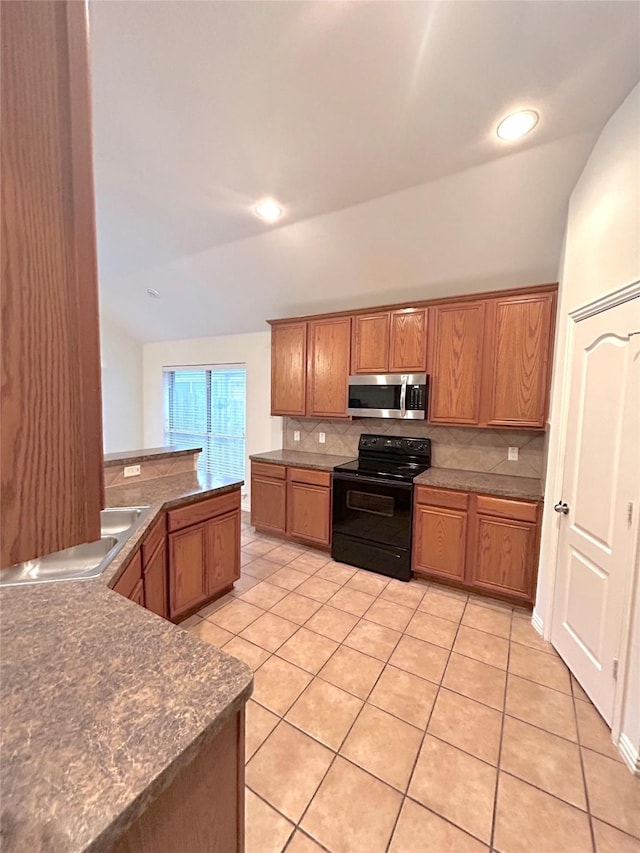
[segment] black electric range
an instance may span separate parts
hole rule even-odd
[[[427,439],[377,435],[361,435],[359,442],[358,459],[333,469],[332,556],[335,560],[403,580],[409,580],[411,576],[411,546],[414,478],[431,467],[431,440]]]

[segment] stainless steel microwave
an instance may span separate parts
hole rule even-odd
[[[426,413],[428,386],[428,378],[426,374],[384,374],[380,375],[358,375],[349,377],[349,393],[348,412],[350,416],[359,417],[391,418],[402,419],[425,419]]]

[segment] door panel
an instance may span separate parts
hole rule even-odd
[[[432,323],[430,335],[430,360],[431,384],[429,418],[432,422],[471,424],[480,423],[480,392],[484,327],[484,303],[461,303],[456,305],[435,306],[432,310]]]
[[[286,528],[286,482],[282,480],[272,480],[257,476],[253,476],[251,482],[251,526],[268,529],[276,533],[284,533]]]
[[[640,329],[640,298],[578,322],[571,328],[568,351],[569,367],[568,438],[562,496],[555,496],[568,504],[570,514],[559,516],[560,532],[551,640],[606,721],[611,723],[616,692],[614,660],[619,658],[626,601],[630,596],[640,477],[638,449],[640,430],[640,339],[629,337],[629,330]]]
[[[208,597],[206,570],[207,537],[206,533],[207,521],[181,531],[169,534],[170,574],[170,615],[172,619],[195,607]]]
[[[240,575],[240,513],[236,511],[210,521],[207,526],[207,570],[208,592],[209,596],[228,586],[238,579]]]
[[[469,569],[472,575],[472,582],[482,588],[504,594],[513,593],[531,600],[533,596],[533,580],[537,555],[537,528],[535,524],[511,520],[505,520],[477,514],[475,526],[475,545]]]
[[[320,544],[329,545],[331,537],[331,490],[327,487],[292,482],[288,483],[288,526],[287,531],[290,535],[308,540]]]
[[[168,614],[167,583],[167,548],[164,538],[145,565],[143,574],[145,606],[150,610],[165,618]]]
[[[301,322],[288,324],[273,325],[271,335],[271,415],[304,415],[306,404],[306,360],[307,323]]]
[[[404,309],[391,312],[390,318],[389,371],[402,373],[407,372],[422,373],[426,371],[427,346],[427,309]]]
[[[383,374],[388,372],[389,350],[389,312],[358,316],[353,317],[353,325],[351,374]]]
[[[461,580],[464,578],[467,528],[467,513],[463,511],[416,505],[414,516],[414,543],[413,566],[414,571],[421,571]]]
[[[336,418],[346,418],[348,405],[348,386],[350,351],[351,323],[350,317],[309,322],[307,416],[312,416]]]
[[[551,324],[555,299],[555,294],[544,294],[537,296],[490,300],[488,304],[485,390],[484,395],[490,406],[482,420],[491,425],[537,427],[544,428],[546,418],[551,356]]]

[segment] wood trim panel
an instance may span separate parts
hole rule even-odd
[[[84,2],[10,2],[1,4],[1,85],[2,237],[3,271],[0,288],[2,324],[1,471],[0,507],[3,529],[0,551],[0,566],[8,566],[100,537],[99,511],[103,504],[103,479],[97,273],[86,11]]]
[[[497,516],[509,519],[536,523],[538,518],[539,504],[536,503],[482,495],[477,495],[477,509],[478,513]]]
[[[304,416],[306,412],[306,377],[307,355],[307,322],[294,322],[282,324],[272,330],[271,347],[271,415]]]
[[[426,371],[427,361],[427,309],[401,309],[390,313],[390,332],[388,373],[422,373]]]
[[[166,513],[162,512],[153,524],[147,533],[141,547],[143,568],[152,559],[160,543],[164,542],[166,534]]]
[[[342,318],[312,321],[308,323],[307,372],[307,416],[312,417],[321,417],[341,419],[348,417],[348,384],[351,338],[351,319]]]
[[[357,315],[352,319],[351,356],[351,375],[388,373],[390,324],[390,316],[388,312]]]
[[[469,493],[458,491],[422,486],[417,486],[415,490],[415,499],[417,503],[467,511],[469,503]]]
[[[143,578],[145,607],[163,618],[168,618],[168,572],[167,545],[163,535],[153,553],[147,556],[147,561],[143,565]]]
[[[168,512],[168,529],[170,533],[189,526],[240,508],[241,498],[239,489],[230,493],[198,501]]]
[[[110,853],[176,853],[183,850],[192,853],[241,853],[244,849],[244,708],[228,721],[211,742],[203,746],[191,763],[182,768],[177,775],[116,842]]]
[[[443,306],[454,303],[474,302],[501,297],[515,297],[523,295],[545,293],[545,292],[556,293],[558,289],[558,282],[553,282],[512,289],[485,291],[476,293],[455,295],[436,299],[428,299],[411,302],[389,304],[377,306],[311,315],[304,315],[296,317],[270,319],[266,321],[271,327],[294,322],[303,322],[320,319],[329,319],[341,317],[354,317],[371,314],[388,312],[410,308],[429,308],[433,306]]]
[[[136,550],[132,556],[127,566],[112,588],[115,591],[127,598],[130,598],[138,582],[142,580],[142,559],[140,550]]]
[[[287,474],[287,470],[286,466],[279,464],[264,463],[255,461],[252,461],[251,466],[251,470],[252,476],[258,476],[267,478],[286,479]]]
[[[288,469],[288,479],[293,482],[302,483],[327,487],[331,487],[332,477],[331,472],[292,467]]]

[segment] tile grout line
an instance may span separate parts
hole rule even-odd
[[[508,648],[506,673],[503,697],[503,705],[501,717],[500,733],[496,773],[496,780],[495,784],[489,847],[492,852],[494,848],[498,803],[499,785],[500,780],[503,742],[506,711],[506,703],[509,680],[509,667],[511,651],[511,639]],[[513,628],[513,616],[512,614],[509,635],[510,639]]]
[[[585,768],[584,765],[583,748],[581,742],[580,728],[579,726],[573,682],[570,680],[572,695],[572,701],[576,731],[579,757],[585,797],[586,811],[587,813],[593,853],[596,853],[596,849],[595,834],[593,824],[593,817],[591,811],[589,793]]]

